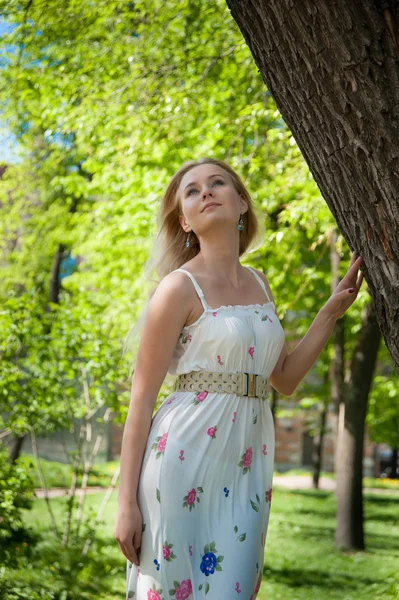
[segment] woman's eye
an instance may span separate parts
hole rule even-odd
[[[214,184],[219,183],[221,183],[223,186],[224,182],[225,181],[220,180],[216,180],[215,179]]]
[[[194,191],[199,191],[195,188],[191,188],[188,192],[188,195],[191,195],[191,192]]]

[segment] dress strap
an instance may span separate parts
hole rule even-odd
[[[265,293],[269,302],[271,302],[271,301],[267,292],[266,287],[264,282],[258,274],[252,267],[246,266],[246,268],[250,270],[257,280],[261,286]]]
[[[198,295],[200,299],[204,309],[208,309],[209,308],[205,299],[204,293],[203,292],[197,281],[193,275],[188,271],[184,269],[180,268],[173,270],[173,272],[178,272],[178,271],[186,273],[190,278]]]

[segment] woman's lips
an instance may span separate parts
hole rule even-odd
[[[220,204],[215,203],[211,203],[213,204],[210,204],[204,208],[204,211],[210,208],[217,207],[215,206],[220,206]]]

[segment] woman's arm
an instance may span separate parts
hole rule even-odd
[[[137,490],[144,452],[151,424],[153,411],[158,394],[167,372],[178,338],[189,315],[193,296],[193,287],[187,276],[178,272],[167,275],[160,283],[147,306],[131,389],[131,398],[122,440],[120,469],[120,482],[118,498],[119,510],[128,510],[137,505]]]
[[[337,320],[349,307],[355,299],[360,288],[363,278],[362,272],[358,278],[358,272],[361,262],[361,257],[356,259],[353,252],[349,269],[345,276],[340,282],[327,302],[319,311],[304,337],[290,354],[288,351],[287,344],[285,343],[275,367],[269,379],[271,384],[278,392],[288,396],[292,394],[305,376],[315,363],[331,334]],[[262,272],[257,271],[265,282],[270,293],[270,297],[274,300],[268,283]]]
[[[279,392],[284,395],[288,396],[293,394],[299,384],[315,363],[329,338],[337,320],[326,312],[323,307],[318,313],[305,335],[291,353],[288,352],[286,343],[281,353],[274,369],[269,379],[272,386]]]

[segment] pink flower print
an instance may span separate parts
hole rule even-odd
[[[243,467],[243,473],[245,474],[250,470],[250,466],[252,462],[252,447],[249,447],[244,453],[241,457],[241,461],[238,464],[238,466]]]
[[[196,497],[196,491],[194,487],[188,494],[187,502],[188,506],[190,506],[195,503]]]
[[[239,595],[241,592],[240,586],[239,582],[236,582],[235,592],[236,591]]]
[[[216,437],[217,426],[212,427],[208,428],[207,433],[210,437],[215,439]]]
[[[181,338],[182,344],[186,344],[187,342],[191,342],[192,338],[192,335],[190,334],[185,335],[184,333],[181,333],[179,337]]]
[[[184,450],[181,450],[180,452],[179,459],[181,460],[181,464],[185,459],[184,454]]]
[[[163,556],[166,561],[170,562],[174,559],[176,559],[176,556],[172,549],[174,544],[168,543],[166,539],[163,545]]]
[[[215,318],[217,316],[217,312],[215,311],[216,312],[212,312],[212,314]]]
[[[265,492],[265,500],[269,503],[271,503],[272,499],[272,488],[268,488],[270,489]]]
[[[152,589],[149,589],[147,593],[147,600],[161,600],[161,596],[160,595],[156,590]]]
[[[268,455],[267,454],[266,448],[267,448],[266,444],[263,444],[263,448],[262,451],[264,455]]]
[[[266,321],[267,320],[272,323],[273,322],[269,316],[270,315],[264,314],[263,314],[261,318],[262,321]]]
[[[163,436],[158,436],[151,447],[155,452],[156,450],[156,459],[163,455],[166,445],[168,434],[167,432],[162,435]]]
[[[233,413],[233,417],[232,422],[235,422],[236,418],[236,414],[238,413],[234,412]]]
[[[253,359],[254,352],[254,348],[253,346],[248,349],[248,353],[251,357]]]
[[[141,572],[139,568],[138,567],[137,573],[137,577],[140,578],[141,574]]]
[[[244,454],[243,465],[245,468],[249,468],[251,464],[252,460],[252,447],[249,447]]]
[[[222,356],[218,355],[217,356],[218,363],[221,365],[224,365],[224,363],[221,359],[221,357]]]
[[[173,396],[172,398],[168,400],[166,404],[168,404],[168,405],[172,403],[176,398],[176,396]]]
[[[192,549],[192,545],[190,545],[189,548],[189,553],[191,557],[193,554]]]
[[[207,396],[209,392],[205,390],[200,392],[196,395],[194,403],[197,404],[200,402],[202,402]]]
[[[166,445],[168,435],[167,431],[166,433],[164,433],[158,442],[157,448],[158,452],[164,453]]]
[[[184,499],[182,506],[184,507],[188,507],[190,512],[195,508],[196,504],[196,502],[199,503],[200,499],[198,495],[199,493],[203,493],[203,488],[199,486],[200,487],[194,488],[192,488],[184,498],[183,501]]]
[[[186,579],[188,580],[183,580],[180,585],[176,589],[176,594],[175,596],[176,600],[187,600],[192,593],[193,593],[191,579]]]

